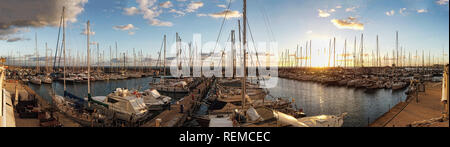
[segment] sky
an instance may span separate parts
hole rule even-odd
[[[86,49],[86,21],[91,21],[91,42],[98,43],[101,52],[105,52],[108,59],[110,46],[115,50],[115,41],[118,45],[118,51],[132,53],[134,47],[137,52],[142,50],[143,56],[157,58],[165,34],[169,45],[175,43],[175,33],[179,33],[182,40],[188,42],[192,40],[194,34],[201,34],[203,43],[211,41],[215,42],[218,38],[221,43],[228,41],[230,31],[238,29],[238,19],[242,19],[242,0],[69,0],[65,1],[55,0],[0,0],[0,56],[7,56],[13,53],[16,57],[18,54],[31,56],[35,54],[35,35],[37,34],[37,46],[40,56],[45,56],[45,43],[49,44],[48,48],[54,52],[57,42],[59,21],[62,11],[62,6],[66,6],[67,24],[66,35],[67,47],[73,56],[78,53],[85,55]],[[361,34],[364,34],[364,44],[366,53],[370,53],[376,48],[376,36],[379,35],[380,54],[392,56],[392,52],[395,47],[395,32],[399,31],[399,44],[404,50],[415,54],[416,50],[442,58],[443,49],[448,59],[449,43],[449,0],[248,0],[248,21],[251,32],[249,41],[262,42],[278,42],[278,54],[288,49],[293,53],[298,45],[304,48],[307,41],[312,41],[313,54],[321,54],[318,50],[327,49],[331,38],[336,37],[336,51],[342,54],[345,39],[349,50],[353,52],[353,45],[356,36],[359,47]],[[209,48],[202,51],[206,52],[214,50]],[[174,56],[173,50],[168,56]],[[320,62],[320,57],[313,61]],[[90,47],[96,48],[94,44]],[[223,28],[220,32],[223,21]]]

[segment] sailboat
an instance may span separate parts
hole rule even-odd
[[[171,77],[167,77],[166,75],[165,60],[165,53],[164,55],[164,76],[159,79],[161,80],[157,83],[153,82],[149,83],[151,87],[161,92],[174,93],[189,93],[191,84],[194,82],[194,78],[185,78]],[[182,55],[181,54],[181,47],[179,47],[181,40],[177,32],[176,36],[177,46],[177,57]],[[164,34],[164,43],[163,41],[164,47],[164,54],[166,51],[166,37]],[[181,64],[181,59],[180,61],[180,66]]]
[[[48,66],[49,60],[47,54],[48,49],[47,44],[46,42],[46,60],[45,64],[46,68],[46,72],[41,78],[42,83],[47,84],[52,84],[53,81],[50,75]]]
[[[40,60],[38,55],[37,44],[37,32],[35,35],[35,40],[36,44],[35,45],[36,51],[35,55],[36,53],[36,75],[31,77],[30,81],[32,84],[41,85],[42,82],[40,77],[39,76],[40,71],[38,70],[40,70],[39,67],[39,60]]]
[[[243,54],[244,77],[242,78],[242,82],[240,86],[242,86],[240,108],[232,103],[228,103],[224,106],[224,110],[228,109],[228,111],[224,111],[224,113],[215,115],[209,115],[209,127],[251,127],[253,126],[258,127],[292,126],[290,127],[342,127],[346,113],[338,116],[332,115],[324,115],[300,118],[296,118],[293,116],[265,106],[264,97],[262,105],[259,105],[252,100],[248,94],[247,87],[247,56],[247,50],[246,52],[247,44],[247,0],[243,0],[243,27],[244,25],[243,34]]]

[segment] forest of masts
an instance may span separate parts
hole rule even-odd
[[[396,41],[395,48],[390,52],[386,52],[384,53],[380,52],[379,35],[376,36],[376,45],[373,50],[367,50],[367,48],[364,44],[364,34],[361,34],[359,42],[356,37],[350,43],[350,40],[344,40],[344,46],[340,47],[336,47],[336,38],[330,39],[328,48],[318,49],[313,49],[314,44],[312,40],[306,41],[305,46],[298,45],[293,51],[289,49],[282,51],[279,66],[287,68],[320,68],[329,67],[333,68],[337,67],[346,68],[373,67],[386,67],[390,66],[401,67],[430,67],[432,66],[448,64],[444,47],[440,53],[432,52],[429,50],[416,50],[412,52],[403,47],[399,46],[398,33],[396,31]],[[322,63],[313,63],[318,60]]]
[[[298,45],[294,50],[282,50],[278,66],[288,68],[313,68],[336,67],[350,68],[367,67],[384,67],[388,66],[405,67],[429,67],[448,63],[446,59],[445,49],[442,49],[442,53],[431,52],[430,50],[425,51],[424,49],[412,51],[399,46],[398,35],[396,31],[396,41],[395,48],[390,52],[381,53],[378,35],[376,37],[376,45],[373,50],[365,50],[369,47],[364,46],[364,34],[361,34],[360,41],[356,36],[352,42],[349,40],[344,40],[344,47],[336,47],[336,38],[330,39],[328,48],[318,49],[313,49],[314,44],[312,40],[306,41],[305,46]],[[168,63],[162,61],[164,58],[161,51],[156,54],[158,59],[152,59],[151,54],[144,54],[143,50],[132,49],[132,54],[130,55],[129,51],[119,52],[117,42],[115,42],[114,47],[108,46],[105,54],[105,49],[101,49],[99,43],[91,43],[95,47],[91,51],[91,65],[94,71],[114,72],[118,72],[125,69],[143,72],[152,68],[163,66]],[[19,67],[34,68],[39,71],[48,72],[52,72],[53,67],[62,67],[60,55],[54,56],[53,50],[48,47],[47,43],[45,43],[45,53],[44,57],[40,57],[37,42],[37,33],[35,38],[36,44],[34,55],[27,55],[21,54],[20,49],[13,49],[9,51],[7,56],[6,65]],[[77,71],[87,69],[87,58],[84,51],[68,49],[66,59],[66,63],[69,71]],[[190,50],[185,52],[192,53],[191,44],[184,48]],[[177,53],[177,57],[181,55],[182,47]],[[177,42],[181,40],[177,32]],[[318,60],[322,62],[319,64],[313,62]],[[167,38],[164,35],[164,44]],[[189,53],[189,59],[193,58]],[[323,62],[324,59],[328,61]]]

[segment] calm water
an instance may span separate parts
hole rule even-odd
[[[369,121],[372,122],[398,103],[406,99],[406,95],[404,94],[404,90],[393,92],[390,90],[379,90],[371,94],[366,94],[363,90],[359,90],[351,88],[339,87],[330,87],[315,83],[309,82],[302,82],[284,79],[279,78],[277,87],[268,90],[270,94],[275,97],[283,97],[291,99],[294,98],[298,109],[303,109],[308,116],[325,114],[330,115],[336,115],[346,112],[348,114],[345,120],[344,126],[351,127],[364,127],[368,125]],[[150,77],[145,78],[110,81],[106,81],[92,82],[92,90],[91,92],[93,96],[103,96],[112,92],[117,88],[139,89],[144,90],[150,88],[149,83],[154,80]],[[29,84],[29,86],[45,99],[51,101],[51,98],[48,93],[52,88],[55,89],[58,94],[63,95],[63,86],[62,82],[55,82],[51,85],[44,85],[40,86]],[[67,84],[68,91],[80,97],[87,97],[87,84]],[[177,99],[183,97],[183,95],[168,95]]]
[[[101,81],[91,82],[91,92],[92,96],[105,96],[113,92],[116,88],[120,88],[137,89],[142,91],[151,88],[149,84],[151,82],[153,82],[153,78],[149,77],[144,77],[146,78],[134,79],[121,80]],[[28,84],[30,87],[46,100],[51,101],[51,97],[49,94],[49,90],[55,90],[59,95],[63,95],[64,91],[63,82],[56,81],[51,84],[44,84],[40,86],[32,84]],[[72,84],[66,84],[67,91],[79,97],[87,97],[87,83],[76,83]],[[173,95],[163,93],[164,95],[168,95],[176,99],[178,99],[185,96],[183,95]],[[154,79],[158,82],[159,82],[159,79]]]
[[[368,126],[369,121],[372,122],[398,103],[405,100],[406,98],[405,90],[395,91],[382,89],[370,94],[364,93],[364,90],[360,90],[352,88],[324,86],[320,84],[309,82],[302,82],[278,78],[278,86],[272,89],[269,89],[270,95],[278,97],[294,98],[298,109],[303,109],[306,114],[310,116],[325,114],[328,115],[336,115],[347,112],[348,114],[344,122],[344,126],[351,127],[364,127]]]

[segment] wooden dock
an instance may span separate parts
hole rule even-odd
[[[199,105],[199,102],[205,97],[209,90],[212,82],[212,79],[206,79],[193,90],[189,93],[189,95],[183,98],[174,105],[171,106],[170,110],[166,110],[161,113],[148,122],[141,126],[142,127],[156,127],[156,121],[157,119],[161,119],[160,126],[158,127],[181,127],[183,124],[192,113],[196,110]],[[184,109],[183,108],[183,113],[181,113],[181,105],[183,105]]]

